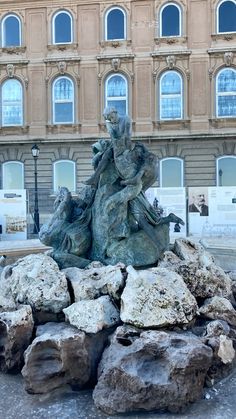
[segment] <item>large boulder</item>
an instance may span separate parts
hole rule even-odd
[[[124,275],[123,273],[125,268],[123,264],[119,264],[114,266],[92,266],[86,269],[72,268],[68,268],[64,270],[66,276],[70,283],[71,287],[73,291],[75,303],[81,300],[88,300],[95,299],[103,295],[110,295],[114,300],[119,300],[121,292],[124,286]]]
[[[70,324],[87,333],[97,333],[103,329],[112,327],[118,324],[120,320],[119,312],[115,305],[112,302],[109,296],[102,296],[95,300],[83,300],[73,304],[67,308],[62,311],[65,313],[66,319]]]
[[[212,359],[212,351],[208,346],[204,345],[200,339],[190,333],[180,333],[160,331],[141,331],[131,327],[118,327],[112,339],[110,347],[105,350],[99,367],[99,378],[93,394],[95,405],[107,414],[111,414],[138,411],[168,410],[172,412],[178,412],[189,403],[195,401],[201,397],[206,374]]]
[[[199,244],[186,239],[177,239],[174,244],[172,250],[165,253],[163,260],[159,263],[159,267],[163,267],[176,272],[182,277],[190,291],[196,298],[209,298],[214,296],[218,296],[228,298],[232,298],[232,282],[229,276],[223,270],[223,269],[216,265],[212,256]]]
[[[19,371],[22,367],[23,363],[23,356],[24,352],[30,343],[32,338],[34,324],[32,315],[32,311],[30,306],[22,306],[17,310],[6,312],[1,312],[0,315],[0,370],[4,372],[15,372]]]
[[[130,265],[127,269],[128,274],[125,288],[121,297],[121,320],[125,323],[131,324],[138,327],[145,328],[162,327],[172,325],[185,325],[189,323],[194,319],[197,309],[197,304],[195,299],[190,292],[181,277],[176,273],[163,268],[152,268],[148,270],[143,270],[137,271]]]
[[[63,308],[67,307],[70,303],[70,298],[67,286],[67,281],[64,273],[59,271],[58,266],[54,260],[48,256],[43,254],[37,254],[33,255],[29,255],[17,261],[14,265],[6,267],[2,273],[0,281],[0,306],[5,307],[10,307],[15,308],[19,304],[31,305],[33,312],[42,311],[52,313],[57,313],[61,312]]]
[[[64,385],[69,384],[77,389],[81,389],[88,386],[95,384],[97,376],[97,366],[102,354],[105,345],[107,341],[109,331],[103,331],[98,334],[89,336],[75,328],[65,323],[48,323],[37,328],[37,336],[25,352],[25,364],[22,371],[25,383],[26,390],[30,393],[46,393]]]

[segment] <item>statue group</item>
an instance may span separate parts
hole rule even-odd
[[[92,261],[99,261],[106,265],[122,262],[126,265],[141,267],[156,265],[169,245],[169,222],[184,224],[180,218],[171,213],[166,217],[160,216],[160,211],[149,203],[144,193],[157,180],[157,158],[141,143],[131,141],[131,122],[129,116],[120,116],[115,108],[105,108],[104,115],[106,126],[111,139],[101,139],[92,146],[94,156],[92,161],[94,169],[92,176],[87,180],[79,198],[75,200],[67,188],[61,187],[57,195],[54,205],[54,212],[48,223],[44,224],[40,230],[39,237],[44,244],[53,248],[51,255],[61,268],[73,266],[81,268],[85,267]]]

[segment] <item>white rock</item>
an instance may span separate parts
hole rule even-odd
[[[96,264],[89,269],[69,268],[63,270],[67,278],[70,282],[74,293],[75,302],[83,300],[88,300],[95,299],[103,295],[110,295],[114,300],[119,300],[121,291],[124,286],[124,280],[123,275],[121,269],[124,269],[124,265],[120,264],[113,266],[99,266],[97,261]]]
[[[115,325],[119,323],[119,311],[110,300],[109,296],[102,296],[95,300],[83,300],[75,303],[62,311],[65,313],[66,319],[70,324],[87,333],[96,333],[105,328],[108,328]]]
[[[219,347],[218,352],[217,354],[224,364],[226,364],[231,363],[234,359],[235,355],[235,351],[233,347],[233,343],[231,339],[224,335],[220,335],[219,340],[220,338],[220,343]]]
[[[130,265],[127,269],[128,275],[125,288],[121,297],[121,320],[126,323],[139,327],[158,327],[179,324],[187,324],[194,318],[197,308],[197,304],[195,299],[190,292],[181,277],[176,273],[163,268],[152,268],[148,270],[135,271]]]
[[[37,254],[33,255],[29,255],[19,260],[11,267],[6,267],[2,273],[0,283],[0,306],[4,307],[15,306],[19,304],[27,304],[31,306],[33,311],[42,311],[56,313],[61,312],[63,308],[67,307],[70,303],[70,298],[67,287],[67,281],[64,273],[60,272],[57,263],[51,258],[43,254]]]

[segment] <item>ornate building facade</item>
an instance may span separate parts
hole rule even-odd
[[[55,193],[60,185],[68,186],[73,192],[78,193],[84,181],[91,174],[91,146],[96,140],[107,136],[102,115],[104,107],[108,105],[116,106],[121,113],[128,113],[132,119],[133,139],[143,141],[159,157],[159,186],[236,186],[236,0],[180,0],[172,1],[142,0],[104,1],[90,0],[66,0],[62,2],[54,0],[0,0],[1,43],[0,48],[0,95],[1,109],[0,132],[0,187],[4,189],[25,188],[29,194],[29,208],[33,207],[34,179],[34,163],[30,148],[36,143],[40,149],[38,165],[39,208],[42,221],[51,208]]]

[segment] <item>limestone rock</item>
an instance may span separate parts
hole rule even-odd
[[[31,341],[34,326],[31,307],[29,306],[22,306],[17,310],[0,313],[0,370],[4,372],[13,372],[19,371],[23,364],[23,355],[26,348],[27,348]]]
[[[96,335],[87,336],[85,333],[65,323],[48,323],[37,328],[37,336],[25,352],[25,364],[22,373],[25,383],[26,390],[30,393],[46,393],[64,385],[69,384],[77,389],[79,389],[95,384],[97,376],[97,366],[108,337],[108,331],[103,331]]]
[[[110,347],[105,350],[99,367],[99,378],[93,394],[95,405],[107,414],[111,414],[138,411],[168,410],[172,412],[178,412],[189,403],[195,401],[201,397],[206,373],[211,363],[212,355],[212,350],[202,343],[200,339],[190,333],[180,333],[160,331],[139,331],[135,328],[119,327],[113,336]]]
[[[173,251],[180,259],[185,261],[188,262],[200,262],[201,266],[206,266],[210,265],[214,263],[214,259],[212,255],[209,253],[205,251],[204,247],[199,244],[188,239],[181,238],[176,240],[173,247]]]
[[[215,320],[219,319],[220,320],[224,320],[229,324],[233,326],[236,326],[236,312],[233,307],[231,303],[226,299],[222,297],[218,297],[216,296],[212,298],[210,298],[205,300],[204,304],[200,308],[198,313],[204,317]]]
[[[65,313],[66,319],[70,324],[87,333],[97,333],[103,329],[111,327],[119,323],[119,311],[110,300],[109,296],[102,296],[95,300],[83,300],[75,303],[62,311]]]
[[[29,255],[19,260],[11,267],[5,268],[1,275],[0,284],[0,307],[10,306],[15,307],[19,304],[27,304],[31,306],[33,311],[42,311],[54,313],[58,313],[70,304],[70,299],[67,287],[67,281],[64,273],[60,272],[57,263],[51,258],[43,254],[37,254],[33,255]]]
[[[163,260],[157,265],[174,271],[181,275],[191,293],[197,298],[209,298],[215,296],[215,295],[227,298],[232,298],[232,282],[230,278],[220,267],[215,264],[212,256],[200,245],[187,239],[177,239],[174,244],[172,253],[171,251],[165,252]]]
[[[119,300],[121,292],[124,286],[124,277],[122,271],[124,268],[124,264],[120,264],[113,266],[95,266],[88,269],[68,268],[64,270],[66,276],[70,283],[73,290],[75,302],[82,300],[88,300],[95,299],[103,295],[110,295],[114,300]]]
[[[121,297],[121,319],[124,323],[128,323],[141,328],[160,327],[171,325],[180,325],[187,324],[192,321],[196,313],[197,305],[195,298],[191,294],[181,277],[175,273],[163,268],[152,268],[148,270],[135,271],[130,265],[127,269],[128,275],[125,288]]]

